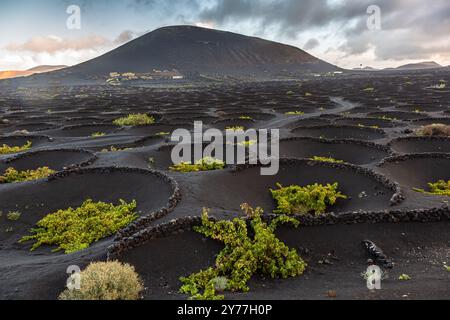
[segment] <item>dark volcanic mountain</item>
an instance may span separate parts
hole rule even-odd
[[[398,67],[397,70],[413,70],[432,69],[439,68],[443,67],[439,64],[433,61],[425,61],[427,62],[422,62],[418,63],[408,64],[401,66]]]
[[[335,71],[341,69],[312,56],[299,48],[257,38],[227,32],[191,26],[173,26],[157,29],[99,57],[69,68],[44,75],[37,75],[32,77],[33,84],[39,83],[46,84],[53,82],[62,83],[82,83],[86,80],[105,81],[111,72],[126,73],[148,73],[157,70],[176,70],[186,76],[206,75],[263,77],[267,78],[282,75],[292,76],[298,74]]]
[[[149,72],[154,69],[161,70],[170,70],[175,69],[183,73],[193,73],[250,74],[267,71],[271,72],[285,69],[294,72],[320,72],[337,70],[338,68],[320,60],[297,48],[253,37],[249,37],[233,33],[189,26],[172,26],[158,29],[134,40],[104,55],[72,68],[74,72],[102,75],[112,72],[131,72],[138,73]]]

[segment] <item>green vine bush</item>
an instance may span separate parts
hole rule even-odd
[[[338,199],[347,199],[347,197],[338,191],[338,183],[323,185],[317,183],[313,185],[308,185],[304,187],[295,185],[284,187],[278,183],[277,186],[280,189],[274,190],[270,189],[272,196],[276,202],[277,207],[274,213],[287,215],[294,214],[304,214],[313,213],[317,215],[324,214],[326,211],[328,206],[334,205]]]
[[[356,125],[361,128],[366,128],[379,129],[379,126],[376,125],[368,126],[361,124]]]
[[[344,163],[344,161],[342,160],[338,160],[331,157],[325,157],[315,156],[311,158],[310,159],[310,160],[315,161],[325,162],[332,163]]]
[[[18,221],[20,218],[22,214],[20,213],[22,212],[16,211],[12,211],[8,212],[6,216],[9,221]]]
[[[378,117],[379,120],[392,121],[390,122],[397,121],[397,118],[393,118],[386,115],[385,115]]]
[[[119,126],[141,126],[150,125],[155,123],[155,118],[146,114],[131,114],[125,117],[119,118],[113,121],[113,124]]]
[[[168,168],[172,171],[185,173],[194,172],[205,171],[220,170],[224,169],[225,165],[223,161],[210,157],[206,157],[199,160],[193,164],[190,162],[182,162]]]
[[[119,152],[132,150],[132,148],[117,148],[113,146],[112,146],[108,149],[106,148],[101,150],[102,153],[115,152]]]
[[[36,241],[32,246],[31,251],[36,249],[43,245],[58,246],[53,252],[63,250],[67,254],[79,251],[88,248],[90,244],[115,233],[135,220],[139,217],[135,211],[137,206],[136,201],[129,203],[121,200],[119,205],[101,202],[94,202],[89,199],[76,209],[70,208],[49,214],[37,223],[37,228],[31,229],[32,235],[23,237],[19,242]]]
[[[444,196],[449,196],[450,198],[450,180],[448,181],[441,180],[435,183],[428,183],[428,184],[430,191],[426,191],[423,189],[413,188],[414,191],[428,194]]]
[[[288,111],[290,112],[286,112],[285,115],[302,115],[306,114],[302,111]]]
[[[282,214],[269,224],[262,221],[263,212],[261,208],[252,209],[248,204],[243,204],[241,208],[249,219],[249,223],[243,218],[236,218],[231,221],[214,221],[209,218],[207,209],[203,209],[202,220],[202,226],[196,227],[196,231],[214,240],[223,242],[225,247],[218,255],[214,266],[180,279],[183,284],[180,290],[181,293],[190,295],[192,300],[218,300],[225,299],[223,295],[217,294],[225,291],[240,292],[249,292],[248,282],[255,273],[269,276],[273,278],[283,278],[294,277],[302,275],[307,265],[294,249],[290,248],[276,237],[274,233],[278,225],[290,223],[296,227],[300,224],[297,220]]]
[[[239,146],[242,146],[246,148],[248,148],[256,144],[258,142],[255,140],[248,140],[244,141],[236,144]]]
[[[45,178],[55,173],[55,171],[47,167],[40,167],[35,170],[31,170],[19,171],[11,167],[6,170],[4,174],[0,176],[0,184],[12,183],[37,180]]]
[[[245,128],[242,126],[231,126],[233,127],[228,127],[227,126],[226,131],[231,131],[236,132],[245,131]]]
[[[106,133],[102,132],[94,132],[96,133],[92,133],[91,136],[91,137],[95,138],[102,137],[106,136]]]
[[[79,274],[80,289],[67,289],[59,295],[59,300],[138,300],[140,296],[140,292],[144,291],[143,283],[133,266],[127,264],[123,264],[117,261],[111,261],[107,262],[95,262],[88,265],[88,267]]]
[[[0,147],[0,155],[17,153],[29,150],[32,146],[32,142],[31,141],[27,141],[27,142],[25,145],[21,146],[10,146],[6,144],[4,144],[1,146]]]

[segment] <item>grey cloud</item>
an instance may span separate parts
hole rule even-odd
[[[117,38],[114,41],[115,44],[123,44],[127,42],[128,42],[136,37],[136,33],[132,31],[128,30],[124,30],[126,31],[121,32]]]
[[[260,28],[264,28],[276,26],[280,35],[286,35],[291,38],[295,38],[297,34],[310,28],[326,26],[334,22],[340,22],[348,20],[356,16],[360,16],[364,15],[368,5],[363,2],[369,3],[374,1],[360,1],[352,0],[344,2],[347,5],[339,5],[331,6],[327,0],[263,0],[259,1],[247,0],[217,0],[216,5],[203,11],[200,15],[202,19],[214,21],[221,23],[251,20],[258,22]]]
[[[320,43],[317,39],[313,38],[309,39],[306,43],[303,48],[305,49],[303,50],[311,50],[319,46],[320,44]]]
[[[307,30],[334,25],[342,26],[336,31],[338,36],[342,38],[342,43],[337,49],[341,50],[345,55],[362,54],[373,48],[377,59],[423,59],[435,54],[449,52],[450,42],[450,2],[446,0],[435,0],[431,3],[423,0],[348,0],[335,3],[325,0],[216,0],[213,5],[199,13],[201,20],[212,21],[219,25],[226,24],[252,23],[258,29],[258,33],[264,33],[265,29],[275,30],[277,37],[296,39],[298,35]],[[368,16],[366,11],[369,5],[379,5],[381,12],[382,31],[369,31],[366,24]]]
[[[269,36],[275,40],[301,43],[305,43],[305,49],[310,50],[320,45],[310,41],[311,33],[330,27],[333,32],[313,36],[324,45],[326,37],[339,39],[340,43],[331,49],[342,51],[344,57],[362,54],[373,48],[377,59],[423,59],[443,52],[449,55],[450,39],[450,0],[434,0],[430,1],[418,0],[346,0],[333,2],[329,0],[173,0],[127,0],[128,7],[139,13],[157,12],[161,19],[157,24],[164,25],[176,23],[189,23],[210,22],[220,29],[225,29],[229,26],[234,26],[234,31],[265,37]],[[366,11],[369,5],[378,5],[381,10],[382,31],[369,31],[366,24],[368,15]],[[115,40],[122,43],[132,39],[130,33],[125,33]],[[80,4],[89,5],[89,0],[77,0]],[[300,36],[308,36],[301,40]]]
[[[144,12],[150,10],[156,10],[161,11],[165,14],[170,16],[177,15],[181,12],[186,10],[191,12],[195,12],[199,10],[201,0],[146,0],[129,0],[128,7],[133,9],[139,12]]]

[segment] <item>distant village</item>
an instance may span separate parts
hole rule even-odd
[[[136,81],[161,81],[180,80],[184,80],[184,75],[176,70],[159,70],[155,69],[151,72],[144,73],[140,73],[126,72],[127,73],[112,72],[109,74],[109,78],[105,81],[111,85],[119,85],[123,82]]]

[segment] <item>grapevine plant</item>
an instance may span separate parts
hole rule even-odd
[[[221,170],[225,168],[225,163],[221,160],[210,157],[206,157],[201,159],[194,163],[188,162],[182,162],[168,168],[172,171],[186,173],[193,172],[206,171],[217,170]]]
[[[30,149],[32,145],[32,143],[31,141],[27,141],[27,142],[25,145],[21,146],[10,146],[6,144],[1,145],[0,148],[0,155],[17,153],[20,152],[26,151]]]
[[[290,112],[286,112],[285,115],[302,115],[306,114],[302,111],[288,111]]]
[[[137,205],[135,200],[130,203],[121,200],[119,205],[101,202],[94,202],[89,199],[84,202],[80,207],[74,209],[70,208],[49,214],[37,223],[37,228],[31,229],[32,235],[23,237],[19,242],[21,243],[32,240],[37,241],[32,245],[31,252],[43,245],[58,246],[53,252],[63,250],[67,254],[86,249],[93,243],[103,238],[113,234],[139,217],[135,211]]]
[[[253,209],[247,203],[240,206],[249,220],[248,223],[245,218],[236,218],[231,221],[213,221],[209,217],[207,208],[203,210],[201,226],[193,229],[211,239],[223,242],[225,247],[218,255],[214,266],[180,279],[183,284],[180,290],[181,293],[190,295],[193,300],[219,300],[224,299],[224,295],[218,295],[217,292],[230,291],[249,292],[248,282],[255,273],[269,276],[273,278],[283,278],[294,277],[302,275],[307,265],[294,249],[290,248],[275,236],[274,232],[279,224],[292,223],[296,228],[300,223],[295,219],[281,214],[269,224],[262,221],[263,210],[259,208]]]
[[[277,204],[277,208],[274,213],[287,215],[294,214],[304,214],[313,213],[317,215],[324,214],[328,206],[334,205],[338,199],[347,199],[347,196],[338,191],[338,183],[323,185],[317,183],[313,185],[308,185],[304,187],[295,185],[284,187],[279,183],[277,184],[278,190],[269,189],[272,195]]]
[[[444,196],[450,196],[450,180],[446,181],[442,180],[437,181],[439,182],[433,183],[428,183],[428,184],[430,191],[426,191],[422,189],[415,188],[413,189],[414,191],[428,194]]]
[[[57,172],[47,167],[40,167],[35,170],[31,170],[19,171],[11,167],[6,170],[4,174],[0,176],[0,184],[12,183],[37,180],[45,178]]]
[[[102,132],[94,132],[96,133],[92,133],[91,136],[91,137],[95,138],[102,137],[106,136],[106,133]]]
[[[331,157],[327,157],[313,156],[315,157],[310,158],[310,160],[315,161],[323,162],[334,163],[344,163],[344,161],[342,160],[338,160]]]
[[[119,118],[113,121],[113,124],[119,126],[139,126],[150,125],[155,123],[155,118],[146,114],[131,114],[125,117]]]
[[[232,127],[228,127],[227,126],[226,131],[238,132],[245,131],[245,128],[242,126],[230,126]]]
[[[244,141],[236,144],[239,146],[242,146],[248,148],[256,144],[258,142],[255,140],[248,140]]]

